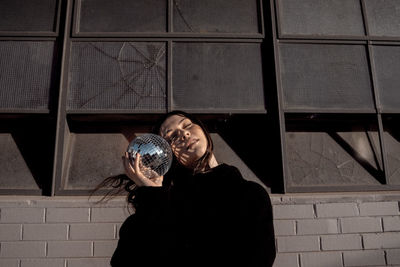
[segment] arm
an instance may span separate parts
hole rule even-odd
[[[117,247],[110,261],[112,267],[133,266],[137,267],[148,266],[157,266],[156,261],[160,259],[159,256],[164,245],[160,242],[160,238],[165,218],[165,209],[168,204],[168,190],[163,187],[148,187],[144,186],[138,188],[136,192],[135,203],[136,210],[134,214],[128,217],[122,225],[119,232],[119,239]]]
[[[134,181],[137,186],[135,193],[134,199],[135,214],[128,217],[122,225],[119,232],[119,239],[117,247],[111,259],[110,263],[112,267],[132,266],[138,267],[145,266],[156,266],[156,261],[161,250],[162,245],[159,241],[160,231],[160,227],[165,219],[165,209],[168,205],[169,191],[167,188],[161,186],[163,177],[159,177],[155,180],[151,180],[147,178],[140,172],[139,165],[140,155],[137,156],[134,165],[130,165],[128,155],[124,155],[123,160],[127,176]]]

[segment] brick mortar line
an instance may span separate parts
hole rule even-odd
[[[45,224],[47,221],[47,208],[44,208],[44,213],[43,218]]]
[[[67,229],[67,240],[70,240],[70,230],[71,226],[72,225],[68,224]]]
[[[319,217],[317,215],[317,210],[316,203],[314,203],[313,206],[313,212],[314,218],[315,218]]]
[[[94,241],[92,241],[91,244],[91,257],[94,257]]]
[[[300,253],[298,253],[297,256],[297,262],[299,267],[302,267],[301,258]]]
[[[340,253],[342,266],[345,266],[344,260],[344,256],[343,251]]]
[[[388,265],[387,255],[387,251],[385,249],[384,251],[384,255],[385,265]]]
[[[323,251],[322,246],[322,240],[321,236],[318,237],[319,249],[321,251]]]

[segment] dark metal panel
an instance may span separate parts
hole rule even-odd
[[[94,38],[84,37],[74,38],[74,41],[85,42],[166,42],[170,41],[189,42],[202,42],[209,43],[209,42],[213,43],[217,42],[238,43],[236,42],[245,43],[262,43],[263,41],[259,35],[257,38],[250,39],[248,38],[242,39],[234,38],[231,36],[228,38],[224,38],[220,36],[214,36],[215,38],[208,37],[204,36],[197,38],[180,35],[179,37],[173,37],[165,35],[157,35],[157,37],[132,37],[127,35],[123,37],[98,37]]]
[[[41,35],[49,35],[56,34],[58,21],[57,16],[59,12],[58,4],[58,0],[2,0],[0,3],[0,35],[8,34],[9,33],[30,36],[29,32]]]
[[[65,179],[65,185],[64,189],[94,189],[101,181],[107,177],[124,173],[124,170],[121,158],[129,143],[127,139],[122,134],[114,133],[72,133],[70,145],[71,152],[67,160],[69,164]]]
[[[166,48],[165,43],[157,42],[73,42],[71,48],[69,90],[67,104],[68,110],[102,110],[106,109],[115,110],[166,110],[166,60],[165,53]]]
[[[303,39],[304,37],[300,38],[294,39],[280,39],[276,41],[279,43],[288,43],[309,44],[339,44],[337,45],[346,44],[363,44],[367,46],[368,42],[366,37],[360,38],[358,40],[352,39],[354,40],[344,39],[336,39],[324,38],[325,37],[317,38],[313,38]]]
[[[11,36],[0,36],[0,41],[54,41],[52,42],[56,41],[56,37],[45,37],[32,35],[30,36],[22,36],[24,37],[18,36],[13,37]]]
[[[286,157],[286,152],[285,145],[286,147],[285,132],[285,121],[283,107],[283,97],[282,88],[280,67],[279,58],[280,58],[279,51],[279,41],[278,39],[279,23],[277,23],[275,0],[270,0],[270,5],[271,13],[273,41],[275,71],[276,75],[275,79],[277,88],[276,95],[278,117],[279,129],[280,150],[282,158],[282,177],[279,178],[282,179],[281,183],[276,183],[281,185],[281,189],[283,193],[286,193],[287,183],[286,179],[288,170],[288,163]]]
[[[259,33],[193,33],[189,32],[175,33],[171,32],[165,33],[160,33],[140,32],[142,33],[130,32],[125,33],[117,32],[109,32],[105,33],[99,32],[80,32],[75,34],[72,36],[81,38],[88,37],[95,38],[108,37],[113,38],[111,37],[118,38],[149,38],[153,39],[160,38],[223,38],[230,39],[228,38],[243,39],[251,39],[249,38],[257,39],[264,38],[264,35]]]
[[[0,77],[0,87],[2,88],[0,92],[0,110],[8,110],[12,109],[27,110],[40,110],[44,112],[48,112],[51,86],[54,73],[52,67],[54,63],[54,42],[48,41],[2,41],[0,44],[0,67],[2,74]]]
[[[156,32],[166,32],[167,24],[167,0],[138,0],[134,1],[128,0],[115,0],[111,1],[107,0],[77,0],[77,12],[75,17],[77,21],[75,24],[75,32]]]
[[[3,189],[16,189],[14,190],[23,189],[38,190],[39,188],[35,182],[34,178],[19,149],[11,133],[0,133],[0,148],[1,146],[0,155],[0,188]]]
[[[262,73],[261,50],[259,44],[241,43],[232,44],[230,43],[182,43],[173,43],[173,109],[196,110],[214,112],[221,110],[242,110],[246,109],[255,110],[265,110]]]
[[[12,114],[3,116],[0,120],[0,189],[15,190],[15,194],[21,190],[35,192],[33,191],[45,192],[50,184],[51,180],[54,139],[54,130],[53,125],[47,115],[33,114],[29,115],[25,114]]]
[[[203,33],[207,32],[228,33],[260,33],[261,31],[259,24],[260,19],[258,1],[256,0],[232,0],[228,1],[224,0],[204,0],[200,1],[194,0],[173,0],[173,32],[199,32]]]
[[[360,3],[360,0],[337,0],[333,1],[309,0],[277,0],[278,16],[280,27],[280,37],[284,38],[287,35],[344,36],[364,36],[364,29]]]
[[[332,113],[351,114],[355,114],[353,113],[362,114],[375,114],[377,110],[373,109],[357,109],[351,108],[353,109],[337,107],[329,108],[293,108],[289,107],[287,108],[283,108],[284,113]]]
[[[184,110],[184,111],[189,113],[204,114],[267,114],[267,110],[255,109],[242,109],[228,108],[222,109],[224,108],[205,108],[193,109],[187,108],[183,109],[181,108],[178,110]]]
[[[131,114],[121,115],[115,114],[109,115],[105,114],[75,115],[68,115],[65,127],[63,157],[62,176],[57,193],[59,195],[66,195],[77,193],[89,192],[95,188],[102,180],[110,176],[124,173],[122,161],[122,157],[130,141],[140,133],[150,132],[153,124],[161,115],[149,114],[137,115]]]
[[[172,88],[173,88],[172,79],[172,67],[173,69],[172,61],[173,47],[173,43],[172,41],[168,41],[167,46],[167,110],[168,112],[172,111],[172,105],[173,105],[172,101],[173,97],[173,93]],[[170,0],[171,2],[173,1],[171,0]]]
[[[386,115],[382,118],[383,128],[383,136],[384,146],[386,153],[387,167],[387,171],[388,183],[391,185],[400,185],[400,125],[400,114],[394,115]]]
[[[51,111],[48,109],[42,109],[38,110],[32,109],[26,109],[22,110],[17,108],[11,108],[9,109],[2,109],[0,110],[0,114],[14,113],[25,114],[47,114]]]
[[[365,46],[359,45],[340,45],[294,44],[280,44],[280,67],[285,109],[324,109],[367,110],[374,111],[374,102]]]
[[[316,122],[309,121],[305,123],[293,122],[286,123],[286,151],[288,167],[287,185],[291,187],[308,186],[334,186],[379,185],[385,183],[383,168],[382,155],[379,142],[378,128],[377,124],[369,125],[358,124],[352,121],[346,121],[340,120],[339,124],[332,122]]]
[[[167,13],[168,14],[167,21],[167,32],[169,33],[173,31],[173,0],[168,0]]]
[[[42,194],[40,190],[34,190],[14,189],[0,189],[0,195],[17,195],[30,196],[34,196],[41,195]]]
[[[88,110],[76,109],[66,110],[67,115],[68,114],[156,114],[165,113],[165,110],[144,109],[142,110],[122,109],[117,110],[111,109],[104,109]]]
[[[65,14],[65,22],[63,32],[62,62],[61,65],[59,90],[57,110],[56,132],[56,136],[54,152],[54,166],[53,170],[51,194],[52,196],[57,195],[61,188],[62,172],[64,160],[65,140],[66,135],[67,137],[68,130],[66,122],[66,108],[67,88],[68,78],[69,60],[69,55],[71,43],[70,38],[69,40],[70,35],[72,11],[72,0],[67,0],[64,2]]]
[[[382,111],[386,111],[386,109],[395,109],[399,110],[400,106],[400,92],[399,88],[400,80],[400,46],[379,46],[375,45],[377,46],[372,46],[372,57],[373,59],[376,79],[377,89]]]
[[[283,39],[278,39],[283,41],[290,40],[308,40],[308,42],[310,42],[314,41],[319,42],[319,40],[324,41],[340,42],[344,42],[349,41],[347,42],[353,43],[358,41],[369,40],[370,38],[366,36],[360,36],[340,35],[312,35],[308,35],[296,34],[298,35],[291,34],[288,34],[280,36]]]
[[[369,31],[370,36],[400,37],[400,11],[399,13],[400,6],[400,2],[397,0],[363,0],[365,3]]]

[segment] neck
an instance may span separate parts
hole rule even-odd
[[[214,167],[218,166],[218,163],[214,155],[215,154],[212,154],[208,164],[209,164],[210,169],[211,168],[215,168]]]

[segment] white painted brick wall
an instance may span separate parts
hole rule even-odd
[[[321,246],[322,250],[332,251],[351,250],[361,250],[362,248],[362,239],[361,235],[353,234],[340,234],[336,235],[325,235],[321,236]]]
[[[353,233],[374,232],[381,232],[383,231],[380,217],[353,217],[351,218],[340,218],[342,232],[345,233]]]
[[[322,266],[331,267],[342,267],[342,256],[340,252],[313,252],[309,253],[302,253],[300,254],[300,258],[301,266],[316,267],[324,267]]]
[[[278,253],[274,267],[297,267],[400,266],[400,232],[399,193],[344,193],[342,194],[301,194],[271,195],[273,206],[277,249]],[[104,204],[96,204],[97,199],[89,199],[85,197],[5,197],[0,197],[0,267],[109,267],[109,260],[118,242],[118,232],[122,223],[129,214],[124,198],[116,198]]]
[[[391,249],[386,251],[387,263],[391,265],[396,265],[394,264],[400,265],[400,249]]]
[[[360,251],[347,251],[343,252],[344,262],[345,266],[384,266],[385,264],[385,260],[384,251],[380,250],[364,250]]]

